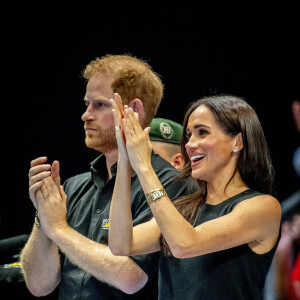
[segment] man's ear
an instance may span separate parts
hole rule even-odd
[[[128,105],[128,107],[131,107],[134,112],[138,113],[140,125],[141,124],[142,126],[145,118],[145,115],[144,106],[141,100],[137,98],[134,98]]]
[[[181,153],[177,153],[173,155],[171,159],[171,163],[176,169],[181,170],[184,166],[184,159],[182,154]]]

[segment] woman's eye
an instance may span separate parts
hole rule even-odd
[[[205,130],[203,129],[202,129],[199,130],[199,135],[205,135],[209,133]]]

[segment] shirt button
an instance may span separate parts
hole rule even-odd
[[[97,209],[96,212],[98,214],[102,213],[101,212],[101,209]]]

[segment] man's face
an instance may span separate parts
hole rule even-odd
[[[83,122],[84,120],[85,139],[86,146],[95,150],[105,153],[117,149],[117,145],[115,137],[114,121],[112,111],[112,107],[110,101],[110,99],[114,98],[114,93],[111,86],[112,82],[112,78],[106,75],[101,75],[97,74],[92,76],[87,83],[86,92],[84,99],[87,108],[82,117]]]

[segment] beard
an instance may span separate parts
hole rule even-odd
[[[86,133],[85,140],[86,145],[87,147],[103,153],[105,153],[109,151],[114,150],[118,148],[117,143],[115,136],[115,129],[113,125],[112,127],[105,129],[98,127],[96,132],[91,134]]]

